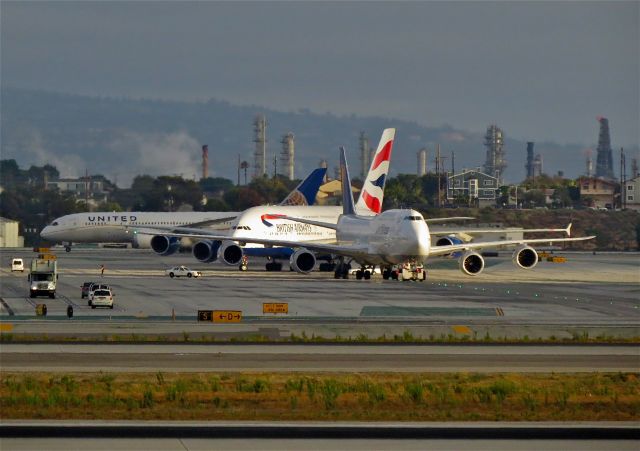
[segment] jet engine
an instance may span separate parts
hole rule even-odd
[[[314,269],[316,263],[316,259],[315,255],[311,252],[304,248],[300,248],[293,253],[290,258],[290,264],[291,268],[297,272],[301,273],[306,274],[310,272]]]
[[[197,242],[193,247],[192,251],[192,255],[199,261],[204,263],[208,263],[212,262],[216,260],[218,256],[218,250],[222,242],[218,241],[205,240]]]
[[[435,244],[437,246],[447,246],[460,244],[464,243],[462,239],[455,235],[446,235],[448,236],[443,236],[438,239]],[[454,252],[449,254],[443,254],[442,257],[448,257],[457,258],[462,254],[459,252]]]
[[[447,236],[443,236],[439,238],[436,242],[436,246],[440,246],[453,245],[462,244],[463,240],[458,237],[454,235],[449,235]]]
[[[243,256],[243,252],[242,247],[233,241],[228,240],[222,242],[219,246],[217,252],[217,258],[224,263],[231,266],[239,264]]]
[[[151,249],[151,243],[152,235],[135,233],[132,236],[132,247],[138,249]]]
[[[158,254],[164,256],[171,255],[178,251],[180,247],[180,239],[177,237],[172,237],[160,235],[156,235],[151,238],[150,244],[152,249]]]
[[[515,265],[521,268],[526,269],[530,269],[536,266],[539,260],[537,252],[531,247],[526,245],[522,245],[515,249],[513,253],[512,259]]]
[[[467,251],[460,257],[459,264],[461,271],[466,274],[472,276],[476,275],[481,273],[484,268],[484,260],[481,255],[476,252],[472,251]]]

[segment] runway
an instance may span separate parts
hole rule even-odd
[[[2,349],[2,371],[79,372],[222,372],[226,371],[237,372],[356,372],[500,372],[541,373],[584,372],[633,372],[640,370],[640,352],[637,346],[501,346],[497,345],[449,346],[337,345],[199,345],[151,344],[133,345],[111,344],[87,345],[65,344],[3,344]]]
[[[542,261],[534,270],[526,271],[514,268],[507,253],[497,258],[487,258],[487,269],[477,277],[463,276],[455,261],[435,261],[429,267],[429,278],[425,283],[384,281],[378,275],[372,281],[335,280],[331,273],[316,272],[306,275],[285,271],[274,273],[264,271],[261,260],[252,261],[248,273],[219,264],[202,264],[185,254],[160,257],[147,250],[99,249],[74,249],[71,253],[57,252],[60,270],[58,299],[29,299],[25,274],[7,271],[10,257],[21,256],[27,260],[34,255],[27,250],[0,251],[0,318],[17,338],[20,334],[96,338],[137,334],[151,334],[175,337],[187,332],[195,340],[204,335],[223,340],[258,335],[272,340],[305,334],[328,338],[361,336],[371,338],[408,334],[415,337],[444,339],[448,337],[538,339],[571,339],[577,336],[630,338],[640,336],[640,256],[636,254],[568,254],[568,262],[561,265]],[[111,285],[115,293],[114,310],[91,309],[80,296],[80,284],[92,280],[101,280]],[[234,310],[243,312],[241,324],[198,324],[197,310]],[[174,279],[164,276],[164,268],[184,264],[205,273],[200,279]],[[288,303],[288,314],[282,315],[263,314],[263,302]],[[35,318],[35,303],[46,303],[48,318]],[[73,308],[73,320],[66,320],[68,306]],[[99,264],[106,266],[105,277],[100,279]]]

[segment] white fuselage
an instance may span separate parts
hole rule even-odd
[[[155,226],[163,227],[182,226],[207,221],[236,216],[238,212],[96,212],[94,213],[80,213],[63,216],[55,220],[41,231],[41,237],[51,242],[84,243],[129,243],[133,241],[133,231],[145,227],[153,228]],[[216,230],[229,230],[231,221],[216,225]]]
[[[342,207],[330,206],[259,206],[250,208],[239,214],[231,229],[230,237],[238,237],[298,241],[333,241],[336,237],[335,230],[319,226],[302,223],[280,218],[277,216],[286,216],[328,223],[336,224],[342,212]],[[260,245],[247,243],[248,247],[263,247]]]
[[[428,227],[421,214],[414,210],[408,209],[404,210],[388,210],[374,217],[341,216],[338,225],[336,236],[339,243],[348,243],[354,246],[362,245],[363,251],[362,255],[357,257],[357,261],[364,264],[379,265],[399,264],[407,261],[424,262],[428,257],[431,245],[431,241]]]

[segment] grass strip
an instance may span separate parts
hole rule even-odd
[[[157,373],[72,373],[63,375],[48,373],[0,373],[0,411],[3,419],[189,420],[338,421],[630,421],[640,418],[640,381],[637,373],[557,374],[404,373],[302,375],[294,373]]]
[[[354,336],[340,336],[326,337],[319,335],[302,333],[276,338],[256,333],[245,333],[234,336],[219,337],[214,333],[191,332],[184,331],[180,333],[162,334],[135,333],[127,334],[28,334],[0,333],[0,343],[32,343],[36,342],[59,343],[77,342],[82,343],[271,343],[388,343],[474,343],[485,344],[490,343],[511,344],[640,344],[640,336],[635,335],[627,337],[603,334],[591,335],[587,331],[577,332],[563,332],[559,335],[550,335],[546,337],[514,336],[493,336],[486,332],[483,336],[475,332],[471,334],[442,333],[438,335],[432,334],[425,336],[414,334],[406,329],[402,334],[371,336],[360,333]]]

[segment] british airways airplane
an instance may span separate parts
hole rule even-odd
[[[40,236],[47,241],[64,244],[67,252],[71,250],[72,243],[131,243],[134,248],[151,248],[151,236],[136,232],[143,230],[166,230],[173,227],[209,228],[220,233],[231,230],[232,224],[241,212],[89,212],[68,215],[55,219],[41,231]],[[326,168],[317,168],[304,180],[281,202],[280,206],[301,205],[312,205],[326,172]]]
[[[220,235],[219,232],[191,227],[177,227],[169,232],[165,231],[152,237],[147,236],[153,250],[160,255],[168,255],[176,251],[184,234],[195,234],[199,240],[193,245],[193,256],[200,262],[207,263],[218,261],[231,266],[237,266],[242,270],[247,270],[249,257],[259,256],[270,258],[270,262],[266,264],[267,271],[281,271],[282,265],[278,260],[289,260],[294,251],[291,247],[266,245],[259,243],[233,241],[236,236],[319,243],[334,241],[336,237],[335,230],[289,220],[287,217],[303,218],[324,223],[337,223],[342,211],[341,206],[315,206],[299,205],[261,206],[250,208],[239,214],[226,235],[228,239],[207,239],[206,234]],[[355,208],[358,213],[365,216],[374,216],[380,213],[383,200],[385,182],[388,174],[395,133],[395,128],[384,129],[374,156],[358,202]],[[320,266],[320,270],[333,270],[333,264],[329,262]],[[332,261],[331,254],[323,254],[321,258]]]

